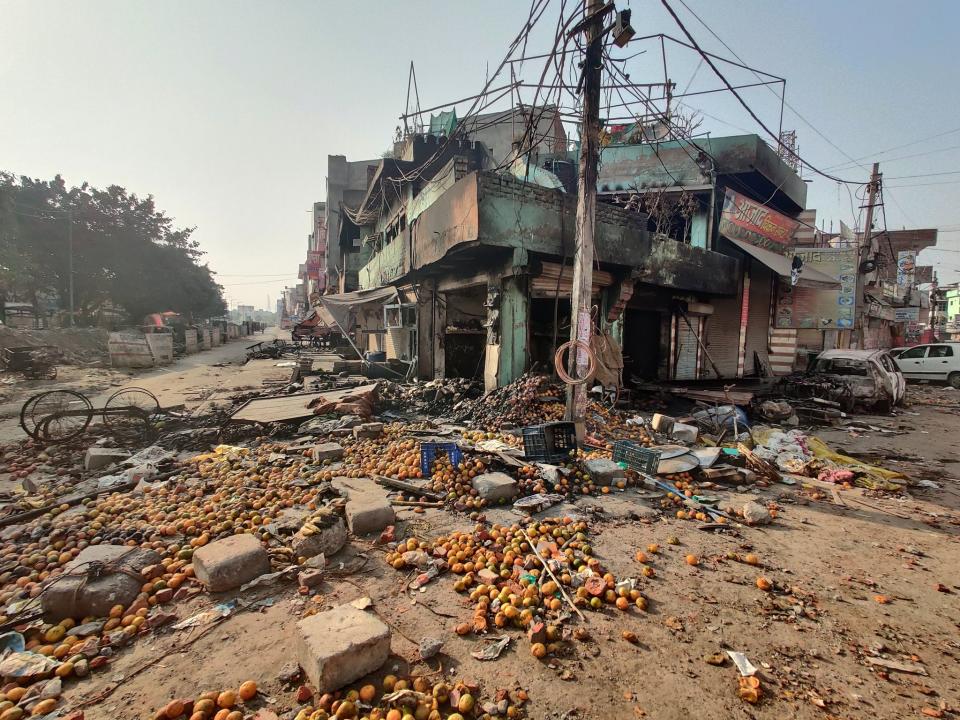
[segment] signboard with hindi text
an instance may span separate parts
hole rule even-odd
[[[727,188],[725,195],[719,225],[719,232],[731,240],[739,240],[784,255],[790,253],[795,232],[799,225],[797,221],[743,195]]]
[[[821,288],[791,286],[787,283],[779,283],[775,323],[778,328],[823,329],[850,329],[854,327],[856,315],[857,248],[795,248],[793,252],[803,261],[805,267],[811,267],[839,281],[839,287]]]

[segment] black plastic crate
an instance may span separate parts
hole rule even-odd
[[[555,463],[570,459],[571,452],[577,450],[575,425],[571,422],[554,422],[522,428],[525,456],[527,460]]]
[[[617,440],[614,444],[612,461],[625,464],[631,470],[656,476],[661,453],[657,450],[652,450],[630,440]]]

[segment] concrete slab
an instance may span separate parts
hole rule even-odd
[[[603,486],[607,486],[611,485],[618,480],[622,480],[626,478],[625,471],[618,464],[608,459],[600,458],[602,459],[593,459],[585,461],[584,465],[593,482],[597,485]]]
[[[297,622],[297,635],[295,643],[296,658],[314,689],[320,693],[332,692],[380,668],[389,656],[391,636],[389,627],[374,614],[360,610],[350,605],[342,605]]]
[[[389,500],[389,494],[387,490],[368,478],[335,477],[332,482],[335,488],[347,497],[345,512],[347,527],[355,536],[378,533],[396,520],[395,512]]]
[[[193,556],[194,573],[197,579],[211,592],[220,592],[236,588],[271,570],[269,556],[259,540],[251,534],[242,534],[219,540],[197,549]]]
[[[130,453],[124,449],[114,448],[92,447],[87,449],[84,458],[84,468],[89,471],[94,471],[102,469],[115,463],[125,460],[130,457]]]
[[[86,548],[74,559],[65,566],[65,574],[47,588],[41,596],[41,604],[45,617],[57,621],[68,617],[79,618],[88,616],[105,617],[114,605],[129,606],[136,598],[143,583],[139,573],[143,568],[160,562],[161,556],[152,550],[113,545],[95,545]]]
[[[313,446],[312,451],[312,457],[315,462],[330,461],[330,462],[341,459],[344,455],[344,449],[339,443],[321,443]]]
[[[481,474],[475,477],[472,483],[479,496],[489,502],[498,502],[502,500],[511,500],[517,493],[517,484],[515,480],[505,473],[499,472]]]

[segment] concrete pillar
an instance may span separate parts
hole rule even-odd
[[[503,278],[501,285],[500,312],[500,350],[498,380],[500,386],[507,385],[521,376],[527,370],[529,359],[529,299],[526,275],[516,275]]]
[[[428,278],[421,283],[418,292],[418,335],[417,339],[418,365],[418,378],[426,380],[442,377],[444,372],[443,335],[446,322],[445,311],[436,290],[436,279]],[[437,359],[439,354],[439,364]]]

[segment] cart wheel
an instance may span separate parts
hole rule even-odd
[[[21,408],[19,418],[19,423],[24,432],[35,439],[37,439],[35,434],[36,426],[32,418],[32,410],[34,405],[45,393],[41,393],[30,397]]]
[[[119,434],[130,434],[137,433],[148,434],[152,429],[152,417],[160,412],[160,405],[156,396],[143,388],[132,387],[118,391],[108,398],[103,409],[103,423],[113,432]]]
[[[65,442],[82,434],[91,422],[93,415],[93,407],[88,398],[78,392],[66,390],[54,390],[36,396],[27,402],[21,412],[21,425],[34,439],[54,443]]]

